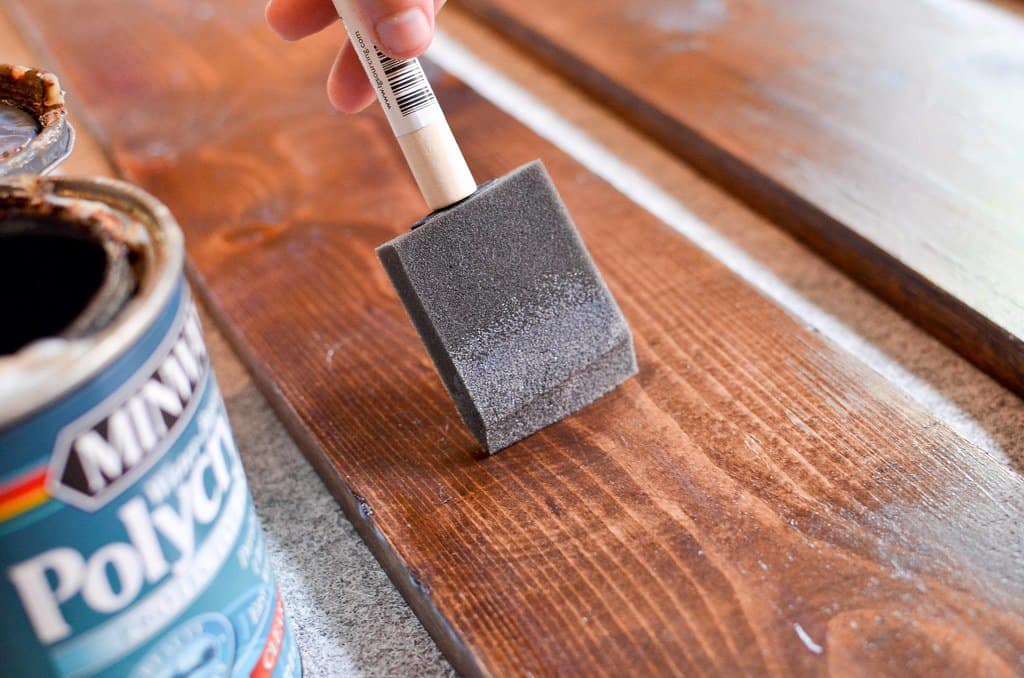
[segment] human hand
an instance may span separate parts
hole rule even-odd
[[[419,55],[428,47],[433,36],[435,16],[446,0],[354,0],[354,4],[374,34],[374,42],[392,58],[408,59]],[[338,14],[331,0],[270,0],[266,7],[265,16],[270,27],[284,39],[297,40],[320,31],[338,20]],[[355,113],[369,105],[376,97],[352,45],[347,41],[339,53],[330,72],[327,85],[328,97],[334,107],[343,112]]]

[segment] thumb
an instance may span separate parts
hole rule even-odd
[[[435,7],[435,0],[356,0],[355,4],[366,22],[372,28],[378,46],[391,57],[405,59],[420,55],[428,46],[433,38]]]

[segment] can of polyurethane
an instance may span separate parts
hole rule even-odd
[[[269,564],[242,467],[204,344],[197,314],[183,275],[183,237],[168,210],[145,192],[117,180],[26,177],[0,180],[0,615],[0,675],[299,676],[300,659]]]
[[[75,139],[74,130],[68,121],[63,91],[55,74],[28,67],[0,63],[0,177],[22,174],[44,174],[56,168],[71,152]]]

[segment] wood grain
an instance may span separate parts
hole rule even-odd
[[[726,269],[551,146],[443,73],[431,74],[472,167],[480,177],[496,175],[538,156],[544,159],[636,334],[641,375],[582,412],[489,459],[463,428],[371,250],[420,217],[421,202],[383,118],[376,113],[343,120],[328,111],[321,82],[339,33],[286,47],[262,27],[261,7],[245,0],[213,4],[114,0],[100,18],[87,0],[12,0],[13,15],[26,34],[48,50],[69,91],[83,104],[118,169],[168,202],[187,232],[193,278],[281,416],[391,576],[453,663],[465,674],[603,675],[696,673],[1009,674],[1024,669],[1024,481],[960,439],[874,374],[776,308]]]
[[[766,0],[635,0],[627,2],[512,0],[462,0],[466,6],[548,62],[727,189],[794,234],[915,322],[1015,391],[1024,395],[1024,113],[1024,17],[975,0],[867,0]]]

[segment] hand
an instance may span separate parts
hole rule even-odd
[[[355,0],[355,4],[374,33],[374,40],[390,57],[406,59],[417,56],[427,49],[433,36],[435,15],[446,0]],[[268,25],[286,40],[297,40],[320,31],[339,19],[332,0],[269,0],[265,13]],[[334,107],[343,112],[356,113],[374,101],[375,95],[355,52],[347,41],[335,61],[328,79],[327,88],[328,97]]]

